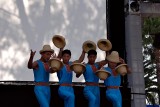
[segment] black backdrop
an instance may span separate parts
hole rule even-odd
[[[6,84],[1,84],[0,87],[0,107],[39,107],[38,103],[34,94],[34,86],[32,83],[19,82],[18,83],[13,81],[14,82],[9,82],[12,84],[7,84],[7,82],[3,82]],[[75,83],[75,85],[73,86],[75,93],[75,98],[76,96],[75,103],[75,107],[87,107],[88,102],[87,101],[84,97],[83,94],[83,90],[84,86],[83,83]],[[58,87],[57,83],[52,83],[51,86],[51,102],[50,107],[64,107],[63,105],[63,101],[58,95]],[[131,107],[130,98],[131,100],[130,92],[130,88],[125,88],[121,87],[120,89],[122,94],[123,100],[123,107]],[[111,103],[106,100],[105,93],[106,88],[102,85],[100,88],[101,92],[101,107],[112,107]],[[21,83],[22,83],[24,84],[22,85]]]
[[[106,10],[107,14],[106,18],[107,20],[107,38],[111,41],[112,45],[112,50],[114,51],[118,51],[121,58],[123,58],[127,64],[126,58],[126,54],[125,39],[125,19],[124,4],[124,0],[107,0],[107,6]],[[128,87],[128,79],[126,74],[124,77],[120,77],[122,78],[121,85],[125,87]]]

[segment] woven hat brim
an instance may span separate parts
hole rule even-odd
[[[46,52],[50,52],[54,53],[54,50],[52,49],[48,49],[50,50],[40,50],[39,53]]]
[[[106,59],[111,62],[118,63],[120,63],[120,60],[119,59],[115,59],[109,56],[107,56]]]
[[[127,66],[127,64],[122,64],[118,65],[115,69],[115,70],[122,66]]]
[[[71,70],[74,70],[74,66],[78,65],[81,66],[83,70],[82,71],[86,70],[85,69],[85,65],[81,63],[73,63],[70,67]]]
[[[87,52],[92,49],[95,50],[96,50],[96,44],[92,41],[88,41],[90,40],[86,41],[85,41],[82,46],[82,47],[85,52]],[[93,47],[91,47],[87,46],[89,45]]]
[[[110,72],[106,70],[101,69],[99,70],[98,70],[95,72],[96,74],[102,72],[104,72],[107,73],[110,77],[111,73]]]
[[[59,35],[54,35],[52,39],[53,44],[58,48],[63,48],[66,44],[64,37],[63,37]]]
[[[64,66],[63,65],[62,61],[57,58],[53,58],[51,59],[50,59],[48,63],[49,63],[50,67],[51,66],[51,62],[54,60],[56,60],[58,64],[59,63],[60,64],[60,68]]]
[[[98,48],[104,51],[108,51],[112,49],[112,45],[110,41],[106,39],[100,39],[97,43]]]

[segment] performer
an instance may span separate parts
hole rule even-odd
[[[41,107],[49,107],[50,103],[50,98],[51,92],[50,94],[49,79],[49,73],[55,72],[49,68],[48,61],[53,53],[55,52],[53,51],[55,50],[51,49],[50,45],[44,45],[42,50],[39,51],[40,55],[41,53],[41,58],[33,62],[34,54],[35,56],[36,51],[33,52],[31,49],[30,57],[28,63],[28,67],[29,69],[33,69],[35,85],[34,90],[36,97],[40,106]]]
[[[97,54],[96,50],[89,50],[87,54],[88,54],[88,63],[86,65],[86,71],[83,72],[83,74],[85,81],[86,86],[85,87],[83,91],[85,97],[88,101],[88,107],[100,107],[100,94],[99,83],[99,79],[95,74],[95,72],[99,69],[108,62],[105,60],[103,60],[99,62],[95,62],[96,58],[97,58]],[[80,75],[75,75],[78,77],[81,75],[79,74]],[[106,53],[107,55],[107,52]]]
[[[70,69],[70,65],[72,64],[72,61],[70,61],[71,55],[71,51],[67,49],[65,50],[63,50],[62,53],[62,60],[64,65],[61,70],[57,72],[57,74],[59,81],[59,86],[60,84],[58,91],[59,96],[64,100],[64,107],[74,107],[75,105],[75,98],[74,91],[72,85],[72,81],[73,73]],[[83,50],[82,53],[79,59],[75,61],[78,62],[82,62],[84,58],[85,54],[85,53]]]
[[[110,75],[105,81],[104,79],[104,83],[107,88],[106,93],[106,97],[108,100],[112,102],[113,107],[122,107],[122,98],[121,93],[119,89],[121,82],[121,78],[120,74],[118,74],[115,70],[116,67],[118,63],[125,63],[123,59],[119,57],[119,55],[117,51],[112,51],[110,55],[108,55],[106,59],[108,60],[108,67],[104,67],[105,70],[110,72],[111,73],[111,77]],[[128,70],[129,72],[129,69]]]

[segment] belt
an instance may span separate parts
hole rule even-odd
[[[99,86],[99,84],[94,82],[85,82],[85,85],[90,86]]]
[[[119,89],[120,86],[107,86],[107,89]]]
[[[35,85],[38,86],[49,86],[49,83],[47,82],[35,82]]]
[[[73,84],[69,83],[64,83],[60,84],[60,86],[73,86]]]

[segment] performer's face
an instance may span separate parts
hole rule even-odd
[[[89,55],[88,58],[88,63],[93,64],[94,64],[97,57],[96,55]]]
[[[41,54],[42,56],[43,61],[46,62],[48,61],[53,53],[51,52],[47,52],[49,51],[45,52],[44,52]]]
[[[117,63],[108,61],[108,64],[110,68],[114,69],[116,67]]]
[[[65,54],[63,56],[62,55],[63,63],[68,64],[69,61],[71,57],[69,54]]]

